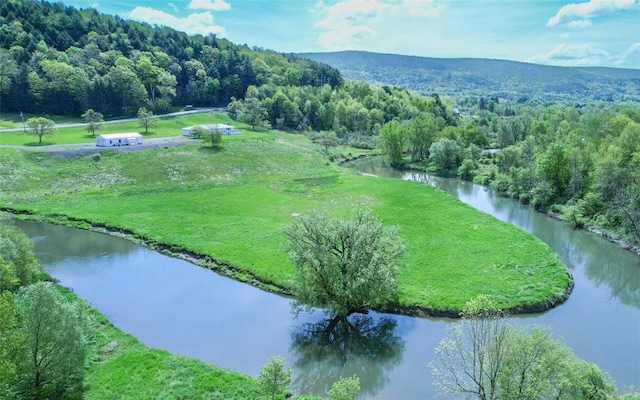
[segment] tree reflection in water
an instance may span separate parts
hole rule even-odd
[[[375,319],[370,316],[358,315],[347,317],[327,319],[320,322],[305,324],[292,334],[291,353],[295,356],[293,369],[296,376],[292,384],[294,391],[300,393],[307,393],[325,396],[335,381],[345,377],[358,376],[360,380],[361,393],[373,396],[388,383],[388,373],[402,361],[404,349],[404,340],[393,333],[397,324],[395,320],[385,317]]]

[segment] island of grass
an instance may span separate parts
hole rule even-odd
[[[127,233],[152,247],[191,257],[197,262],[243,281],[281,293],[288,293],[287,282],[295,270],[285,251],[285,239],[282,228],[299,214],[321,209],[333,217],[348,215],[355,207],[367,207],[386,224],[397,226],[406,244],[406,250],[398,280],[399,294],[397,304],[390,304],[387,311],[419,315],[457,316],[465,303],[479,294],[491,295],[502,307],[516,313],[543,311],[565,301],[574,285],[567,268],[543,242],[519,229],[478,211],[438,190],[420,183],[364,176],[328,161],[324,149],[312,143],[304,136],[271,131],[258,133],[241,126],[245,134],[225,137],[222,149],[213,149],[197,144],[131,153],[121,153],[111,150],[95,155],[61,158],[51,154],[5,150],[0,153],[0,164],[4,177],[0,184],[0,207],[15,213],[30,213],[30,217],[84,227],[103,227]],[[352,150],[338,148],[337,152],[347,153]]]

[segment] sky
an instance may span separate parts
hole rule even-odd
[[[235,43],[287,53],[353,50],[444,58],[488,58],[567,66],[601,66],[640,69],[640,0],[600,0],[578,1],[540,0],[175,0],[169,1],[147,0],[62,0],[65,4],[80,8],[94,8],[101,12],[156,25],[163,25],[192,34],[214,33]]]

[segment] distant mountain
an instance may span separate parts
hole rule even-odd
[[[331,65],[339,70],[346,79],[361,80],[378,84],[402,87],[423,94],[438,93],[442,95],[460,96],[469,95],[501,97],[517,101],[535,98],[545,101],[556,100],[579,102],[595,100],[604,101],[627,101],[640,102],[640,70],[596,67],[566,67],[550,66],[519,62],[487,59],[447,59],[372,53],[359,51],[345,51],[322,53],[303,53],[297,55]]]

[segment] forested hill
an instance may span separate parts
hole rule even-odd
[[[321,63],[268,51],[255,51],[214,36],[190,35],[170,28],[154,26],[99,13],[93,9],[76,9],[63,4],[29,0],[1,0],[0,5],[0,110],[18,112],[79,115],[88,108],[98,110],[106,116],[134,115],[140,107],[147,107],[158,113],[166,111],[172,106],[190,104],[198,106],[225,106],[234,98],[244,98],[247,88],[252,85],[337,86],[343,82],[338,70]]]
[[[545,101],[567,100],[573,102],[584,102],[593,100],[606,101],[640,101],[640,70],[630,69],[583,67],[561,67],[500,60],[482,59],[447,59],[372,53],[359,51],[346,51],[323,53],[304,53],[298,55],[328,64],[340,70],[345,78],[401,87],[423,94],[437,93],[451,96],[470,95],[492,96],[518,101],[535,98]]]

